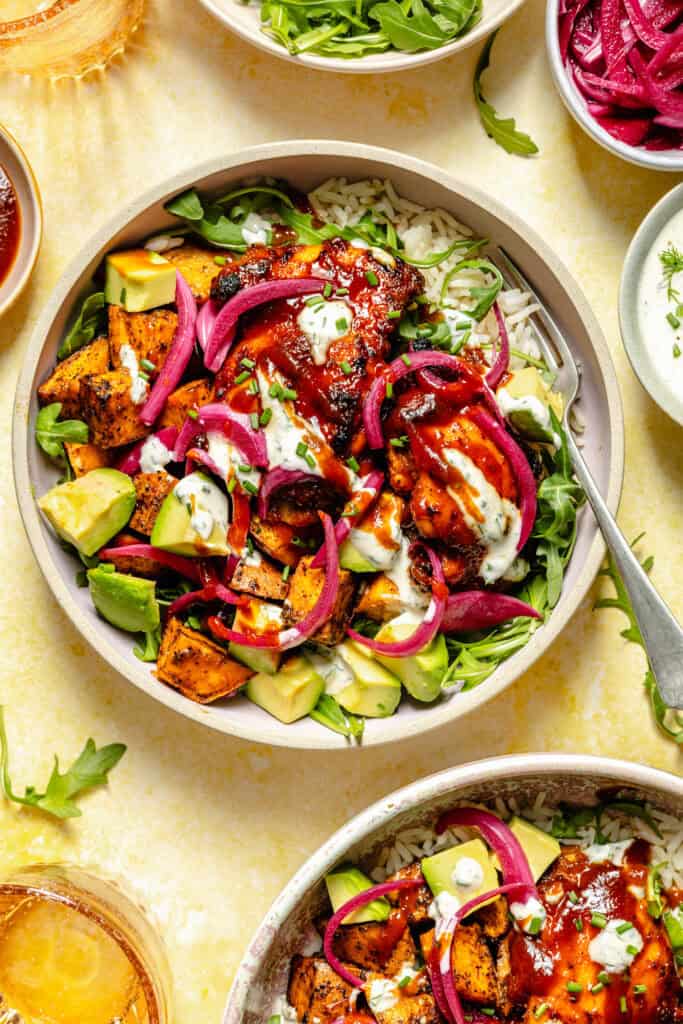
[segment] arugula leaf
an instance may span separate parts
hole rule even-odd
[[[170,213],[182,219],[192,222],[196,222],[201,221],[204,215],[204,209],[196,189],[192,188],[181,194],[165,204],[165,209]]]
[[[347,737],[360,741],[364,731],[364,720],[344,711],[334,697],[328,694],[322,694],[315,708],[310,713],[310,717],[315,721],[331,730]]]
[[[62,403],[53,403],[42,408],[39,412],[36,419],[35,432],[36,441],[45,453],[52,458],[60,462],[65,460],[64,442],[77,443],[87,443],[89,434],[87,424],[79,420],[71,420],[59,421],[59,417],[62,407]]]
[[[125,744],[114,744],[98,749],[93,740],[89,739],[80,755],[65,773],[59,772],[59,762],[56,756],[52,773],[44,793],[40,793],[33,787],[27,787],[23,797],[13,792],[9,769],[8,744],[4,720],[4,710],[0,705],[0,786],[6,799],[25,806],[34,807],[61,820],[81,816],[82,812],[74,800],[84,792],[107,783],[109,774],[121,759],[126,751]]]
[[[595,829],[595,842],[600,845],[608,844],[609,839],[603,831],[603,821],[605,814],[619,814],[623,816],[638,818],[643,821],[660,837],[661,832],[644,803],[638,801],[620,800],[602,801],[590,807],[575,807],[571,805],[561,804],[558,812],[554,817],[550,834],[557,839],[576,839],[580,837],[580,831],[593,825]]]
[[[539,152],[538,147],[528,135],[518,130],[514,118],[500,118],[494,107],[485,99],[482,89],[481,78],[484,71],[489,67],[491,50],[499,29],[488,38],[476,65],[473,82],[473,89],[475,101],[479,111],[480,119],[486,133],[490,137],[508,153],[523,156],[529,156]]]
[[[442,305],[445,300],[451,280],[462,271],[468,269],[478,269],[493,276],[493,282],[478,286],[470,287],[469,291],[472,298],[477,300],[476,305],[470,310],[466,310],[467,314],[477,321],[482,321],[493,305],[504,284],[501,273],[494,264],[483,258],[463,259],[446,274],[442,286],[440,298]]]
[[[141,635],[143,642],[136,645],[133,649],[134,655],[140,660],[144,662],[153,662],[157,661],[161,640],[161,627],[159,626],[155,630],[147,632]]]
[[[401,5],[395,1],[377,4],[371,8],[370,15],[378,20],[381,28],[393,46],[404,52],[412,53],[422,50],[431,50],[442,46],[450,37],[451,33],[441,28],[432,15],[428,13],[421,0],[412,0],[412,15],[407,14]]]
[[[92,341],[98,335],[106,331],[106,308],[104,292],[97,292],[90,295],[84,300],[79,313],[60,346],[56,358],[61,361]]]

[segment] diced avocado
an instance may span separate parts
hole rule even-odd
[[[105,299],[107,303],[123,306],[128,312],[140,312],[175,302],[176,284],[176,270],[174,265],[160,254],[142,249],[137,249],[110,254],[106,259]]]
[[[59,536],[72,545],[83,555],[92,556],[127,524],[135,508],[136,494],[131,476],[110,468],[98,468],[72,481],[56,485],[38,500],[38,505]]]
[[[340,567],[358,573],[373,573],[391,568],[397,556],[401,538],[401,521],[403,506],[401,499],[391,491],[385,491],[380,496],[378,501],[354,528],[340,546],[339,553]]]
[[[401,695],[401,684],[398,678],[388,671],[373,658],[368,656],[359,646],[351,641],[346,641],[338,646],[337,651],[354,674],[354,681],[335,695],[338,703],[350,713],[370,717],[387,717],[394,713],[400,701]]]
[[[237,607],[232,627],[235,631],[260,634],[275,626],[280,627],[282,623],[282,610],[280,606],[256,599],[250,599],[248,603]],[[272,674],[277,672],[281,659],[281,653],[275,650],[251,647],[230,642],[229,653],[238,660],[258,673]]]
[[[373,887],[374,883],[355,866],[348,864],[340,867],[326,876],[325,881],[330,901],[334,912],[355,896]],[[347,925],[387,921],[392,908],[386,899],[380,898],[369,903],[350,914],[343,920],[342,924]]]
[[[186,556],[226,556],[229,552],[227,540],[228,512],[228,500],[226,494],[205,474],[196,471],[182,479],[164,500],[154,524],[151,536],[151,544],[173,553]]]
[[[102,566],[89,570],[87,574],[92,601],[102,617],[119,628],[131,632],[151,632],[160,624],[160,610],[155,594],[155,581],[109,571],[109,567]]]
[[[523,819],[514,816],[509,823],[509,827],[519,841],[527,857],[534,876],[534,880],[538,880],[550,866],[561,855],[561,847],[557,840],[547,833]]]
[[[550,443],[554,440],[549,408],[553,410],[559,420],[563,413],[563,400],[560,394],[551,390],[535,367],[529,366],[521,370],[514,372],[511,377],[497,393],[498,402],[504,414],[515,429],[527,439]]]
[[[679,904],[677,908],[665,910],[662,917],[672,949],[677,954],[683,950],[683,904]],[[680,965],[680,959],[677,955],[676,962]]]
[[[445,638],[442,634],[438,634],[428,645],[415,655],[404,657],[391,657],[377,653],[373,656],[399,678],[410,695],[417,700],[427,702],[435,700],[441,693],[441,684],[448,668],[448,655]],[[421,622],[421,618],[413,612],[408,611],[384,624],[377,634],[376,639],[383,642],[394,642],[403,640],[412,635]]]
[[[342,543],[339,549],[339,562],[341,568],[357,573],[372,573],[377,572],[376,566],[369,562],[357,548],[353,543],[351,536],[348,536]]]
[[[456,898],[462,905],[480,894],[497,888],[499,884],[497,873],[488,848],[481,839],[477,838],[445,850],[422,860],[421,865],[424,877],[435,898],[445,892]],[[473,872],[481,877],[481,883],[477,885],[470,884]],[[463,880],[468,879],[465,884],[458,884],[458,866],[462,862],[461,869]]]
[[[315,707],[324,689],[323,680],[304,657],[296,656],[289,659],[276,674],[260,673],[250,678],[247,684],[246,693],[248,698],[285,724],[289,724],[309,714]]]

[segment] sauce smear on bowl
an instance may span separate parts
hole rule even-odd
[[[5,281],[12,267],[18,251],[21,231],[21,220],[19,204],[14,187],[4,168],[0,165],[0,285]]]

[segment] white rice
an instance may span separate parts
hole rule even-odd
[[[343,228],[356,225],[366,213],[385,218],[392,224],[405,247],[406,255],[413,259],[424,259],[433,253],[447,250],[455,241],[472,238],[472,231],[443,209],[427,209],[398,195],[391,181],[377,179],[349,182],[344,178],[331,178],[308,194],[312,206],[319,218]],[[498,302],[505,321],[512,347],[533,358],[540,358],[540,352],[530,318],[538,308],[528,293],[515,288],[501,290]],[[491,276],[479,270],[469,269],[460,273],[449,284],[445,299],[447,305],[464,312],[473,306],[469,289],[491,282]],[[422,270],[426,282],[425,293],[432,302],[439,303],[444,280],[449,271],[463,259],[463,252],[456,251],[440,265]],[[497,339],[498,331],[494,313],[489,313],[473,331],[468,343],[470,347],[490,345]],[[513,355],[510,364],[513,370],[525,365],[524,361]],[[488,358],[494,349],[488,348],[484,351]]]

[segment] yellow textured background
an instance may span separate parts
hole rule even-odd
[[[653,404],[634,379],[619,340],[616,309],[618,279],[626,246],[641,217],[679,177],[644,172],[614,159],[588,140],[567,116],[552,86],[543,44],[543,4],[533,0],[500,32],[486,89],[501,111],[513,113],[542,149],[531,162],[509,156],[484,137],[470,96],[475,51],[407,74],[352,78],[303,70],[247,47],[215,24],[193,0],[155,0],[125,60],[102,77],[54,86],[17,77],[0,79],[0,118],[25,146],[42,186],[46,218],[44,247],[34,281],[12,312],[0,322],[0,448],[2,567],[0,574],[0,701],[6,705],[15,781],[38,784],[47,776],[55,750],[67,761],[91,734],[100,742],[124,741],[130,747],[109,788],[83,801],[84,818],[66,826],[0,805],[0,870],[20,862],[66,858],[126,876],[156,916],[167,942],[176,979],[177,1024],[218,1024],[229,983],[251,932],[288,877],[329,833],[370,801],[426,773],[467,759],[526,750],[581,751],[627,757],[679,772],[679,753],[653,726],[642,690],[643,658],[618,637],[623,620],[616,612],[591,612],[592,594],[561,639],[535,668],[478,716],[414,742],[349,754],[290,753],[218,736],[176,716],[122,681],[85,645],[55,605],[32,558],[16,509],[11,480],[9,435],[14,384],[31,329],[59,274],[89,234],[127,198],[192,163],[251,144],[297,137],[337,137],[398,148],[441,165],[508,203],[546,237],[581,282],[607,335],[617,368],[626,412],[627,469],[620,521],[629,536],[647,530],[646,549],[656,555],[654,579],[679,615],[683,615],[681,520],[682,433]]]

